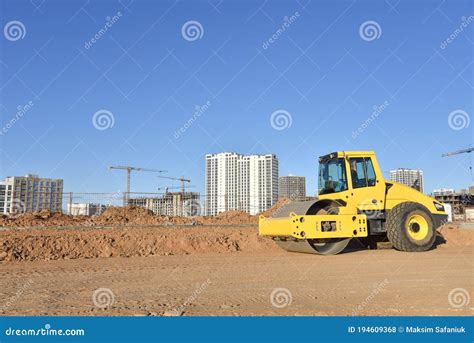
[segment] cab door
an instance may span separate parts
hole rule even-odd
[[[356,204],[357,208],[360,212],[366,212],[368,217],[373,217],[383,210],[385,206],[384,202],[385,198],[385,183],[379,171],[377,173],[378,167],[374,157],[348,157],[348,175],[351,192],[352,201]]]

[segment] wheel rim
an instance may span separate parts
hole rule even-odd
[[[429,228],[428,221],[422,216],[418,214],[414,214],[409,217],[406,224],[406,229],[410,238],[414,240],[419,241],[425,239],[428,235]]]

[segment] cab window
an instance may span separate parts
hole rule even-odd
[[[372,162],[370,158],[350,158],[350,164],[352,183],[352,188],[359,188],[366,187],[375,186],[376,181],[376,177],[374,168]]]
[[[367,180],[368,178],[368,186],[375,186],[376,182],[376,176],[374,168],[372,162],[370,158],[365,158],[366,162]]]
[[[352,181],[352,186],[353,188],[357,188],[366,187],[367,185],[367,180],[365,168],[365,162],[364,158],[353,158],[351,159],[350,160],[350,165]]]

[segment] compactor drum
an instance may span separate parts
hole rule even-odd
[[[337,152],[320,157],[319,186],[319,197],[318,201],[293,202],[275,211],[271,219],[260,216],[259,225],[259,235],[270,237],[281,247],[287,251],[328,255],[338,254],[344,250],[352,238],[374,238],[379,240],[388,239],[396,249],[403,251],[427,251],[433,246],[436,236],[436,230],[447,218],[443,205],[435,200],[408,186],[384,180],[374,152],[357,152]]]

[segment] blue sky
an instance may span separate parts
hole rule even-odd
[[[0,16],[3,33],[0,44],[1,176],[35,173],[45,177],[65,178],[65,191],[102,192],[124,190],[126,177],[122,171],[108,171],[108,165],[130,165],[168,170],[170,176],[186,176],[203,194],[205,154],[232,151],[244,154],[276,154],[280,161],[280,175],[294,174],[306,176],[308,193],[314,193],[317,187],[317,156],[339,150],[376,150],[383,172],[400,167],[419,168],[425,171],[425,191],[440,187],[464,188],[473,183],[469,170],[472,153],[441,159],[441,153],[473,146],[473,102],[474,10],[472,1],[140,1],[19,1],[1,0]],[[132,191],[155,191],[156,187],[179,184],[157,179],[153,173],[135,173],[132,177]],[[112,118],[114,122],[92,122],[96,115]],[[288,121],[270,122],[274,112]],[[191,31],[182,30],[188,22]]]

